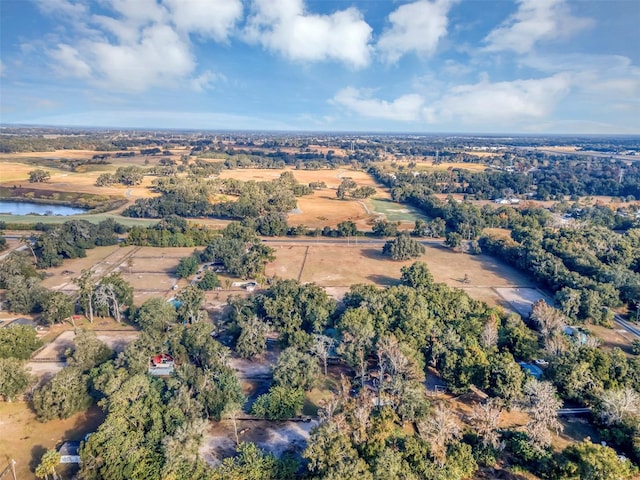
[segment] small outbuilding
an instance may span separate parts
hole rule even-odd
[[[518,363],[525,372],[532,376],[536,379],[539,379],[543,374],[543,373],[542,369],[535,365],[524,362],[518,362]]]
[[[67,441],[62,444],[58,450],[58,452],[60,455],[60,464],[79,464],[80,462],[79,450],[80,446],[80,441]]]
[[[150,358],[148,374],[155,376],[170,376],[173,372],[175,367],[175,363],[173,358],[170,354],[162,353]]]

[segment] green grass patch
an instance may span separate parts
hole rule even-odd
[[[376,213],[385,215],[386,219],[391,222],[401,221],[402,222],[415,222],[415,220],[419,219],[427,221],[431,219],[415,208],[409,205],[403,204],[386,199],[371,198],[367,201]]]
[[[337,391],[340,381],[330,377],[321,376],[317,386],[310,391],[305,393],[305,398],[302,413],[309,416],[316,416],[322,400],[329,399],[333,394],[332,392]]]
[[[145,226],[153,225],[159,222],[159,219],[130,218],[115,214],[103,213],[92,214],[88,213],[68,216],[25,215],[0,215],[0,221],[6,222],[7,226],[6,228],[10,230],[31,230],[36,223],[53,224],[61,224],[67,221],[74,220],[85,220],[95,224],[110,218],[127,227],[136,225]]]

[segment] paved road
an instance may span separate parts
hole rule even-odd
[[[637,337],[640,337],[640,328],[632,323],[624,319],[615,313],[614,317],[614,321],[620,326],[628,332]]]
[[[584,408],[565,408],[559,409],[557,413],[560,415],[577,415],[591,413],[591,409],[587,407],[582,407]]]

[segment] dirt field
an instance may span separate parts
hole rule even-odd
[[[306,447],[311,429],[317,425],[317,421],[299,422],[284,421],[280,422],[269,422],[261,420],[239,420],[237,423],[239,432],[245,432],[238,437],[241,442],[252,442],[265,451],[280,456],[285,452],[301,453]],[[220,422],[212,422],[211,427],[205,435],[199,451],[202,458],[211,465],[218,465],[225,458],[235,453],[235,435],[232,421],[222,421]]]
[[[120,247],[118,245],[87,250],[87,257],[78,259],[66,260],[61,267],[46,270],[47,277],[43,282],[44,287],[69,293],[77,291],[77,286],[73,284],[73,278],[78,277],[83,269],[91,269],[97,278],[107,275],[113,272],[118,272],[134,287],[134,303],[138,305],[154,295],[168,298],[174,294],[173,286],[177,284],[181,288],[188,284],[188,280],[178,280],[173,274],[180,258],[190,255],[195,248],[168,248],[136,247],[132,246]]]
[[[34,471],[42,456],[46,450],[57,446],[64,441],[71,440],[82,440],[85,434],[96,430],[104,418],[104,414],[100,408],[94,406],[86,412],[77,414],[65,420],[53,420],[42,424],[36,420],[35,415],[28,407],[25,402],[16,402],[10,403],[0,402],[0,457],[0,471],[6,466],[9,459],[13,458],[16,462],[16,472],[18,480],[25,480],[36,479]],[[9,474],[6,479],[12,478]]]
[[[373,221],[377,215],[368,213],[362,201],[353,201],[355,200],[344,201],[337,199],[333,190],[322,190],[311,196],[301,197],[297,199],[298,213],[292,213],[288,215],[288,223],[293,226],[304,225],[309,228],[321,228],[328,226],[335,228],[340,222],[349,220],[355,222],[360,230],[370,230]]]
[[[526,277],[516,270],[485,255],[474,256],[457,253],[440,246],[427,246],[425,254],[420,258],[403,262],[394,262],[383,256],[381,244],[368,244],[363,240],[357,245],[352,241],[350,245],[323,244],[320,239],[318,243],[303,245],[275,245],[276,253],[276,260],[267,266],[267,275],[275,275],[281,278],[289,278],[298,279],[302,282],[314,282],[324,287],[329,287],[332,294],[339,297],[347,291],[350,285],[361,283],[371,283],[383,286],[398,284],[401,267],[410,265],[417,260],[426,262],[436,281],[445,283],[451,287],[464,289],[474,298],[485,301],[491,304],[508,306],[495,288],[531,288],[535,287]],[[470,277],[470,283],[466,284],[462,282],[466,273]]]
[[[33,358],[37,360],[58,358],[59,359],[63,358],[66,350],[74,346],[75,332],[71,331],[65,331],[48,344]],[[126,331],[106,331],[94,330],[98,339],[103,342],[112,349],[119,352],[124,350],[127,345],[138,337],[139,332],[134,330]]]
[[[632,355],[632,341],[637,338],[627,331],[621,328],[616,324],[613,329],[607,328],[603,326],[588,324],[586,327],[591,333],[599,338],[601,342],[601,346],[606,349],[621,348],[628,356]]]
[[[514,310],[524,318],[527,318],[531,313],[532,304],[541,299],[545,300],[548,304],[553,304],[553,300],[539,290],[534,288],[509,288],[501,287],[495,289],[500,296],[512,306]]]

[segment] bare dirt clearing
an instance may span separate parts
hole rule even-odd
[[[300,454],[306,447],[312,428],[317,425],[317,421],[313,420],[305,422],[284,421],[280,422],[270,422],[262,420],[238,420],[237,424],[239,432],[244,432],[239,437],[240,442],[253,442],[260,448],[279,457],[286,452]],[[199,451],[202,458],[210,465],[219,465],[224,458],[234,455],[236,446],[234,429],[232,421],[213,422],[209,430],[205,435]]]
[[[134,287],[134,303],[138,305],[152,296],[171,297],[175,292],[173,288],[175,284],[180,288],[188,284],[188,280],[178,280],[173,273],[181,258],[190,255],[195,249],[191,247],[185,248],[170,248],[136,247],[132,246],[122,247],[116,245],[107,247],[99,247],[85,251],[88,257],[76,259],[66,260],[61,267],[53,268],[46,271],[47,278],[43,281],[43,285],[48,288],[68,293],[77,292],[77,286],[73,284],[73,278],[77,278],[83,269],[90,269],[96,277],[100,278],[113,272],[118,272]]]
[[[74,331],[65,331],[44,347],[33,359],[38,360],[53,359],[62,360],[67,349],[74,347],[76,334]],[[124,331],[125,330],[113,331],[106,331],[94,330],[98,339],[106,344],[110,348],[118,352],[123,351],[126,346],[138,337],[139,332],[134,330]]]
[[[45,451],[58,445],[63,441],[72,440],[82,440],[86,434],[96,430],[104,418],[104,414],[100,408],[92,407],[86,412],[76,414],[66,420],[54,420],[44,423],[38,422],[34,414],[25,402],[0,402],[0,457],[0,469],[4,468],[10,458],[16,459],[16,470],[17,478],[21,480],[36,479],[34,471]]]
[[[532,305],[539,300],[544,300],[551,305],[553,304],[553,300],[539,290],[534,288],[508,288],[500,287],[495,289],[500,296],[504,298],[515,310],[519,314],[524,318],[528,318],[531,313]]]
[[[602,347],[606,349],[621,348],[628,356],[632,355],[632,346],[633,340],[637,338],[626,330],[620,328],[616,323],[614,328],[609,328],[599,325],[588,324],[586,327],[589,331],[600,339]]]

